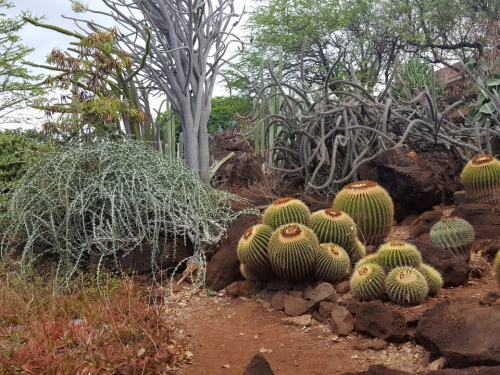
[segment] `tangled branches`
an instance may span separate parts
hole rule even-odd
[[[106,257],[116,258],[119,251],[125,255],[143,242],[150,242],[153,253],[151,259],[153,272],[159,269],[155,263],[156,254],[164,249],[158,249],[158,237],[170,235],[189,238],[195,247],[195,256],[199,261],[201,270],[200,275],[204,276],[205,250],[219,242],[233,220],[240,214],[231,210],[230,201],[238,198],[230,194],[214,190],[202,181],[179,160],[169,159],[138,142],[132,141],[104,141],[88,146],[74,146],[29,169],[10,198],[7,215],[10,224],[0,243],[0,255],[4,256],[12,251],[13,245],[23,243],[21,263],[24,270],[30,269],[34,262],[45,254],[55,255],[59,261],[58,273],[67,281],[79,267],[87,265],[91,251],[96,251],[101,261]]]

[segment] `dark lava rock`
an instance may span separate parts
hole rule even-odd
[[[330,283],[322,282],[312,289],[305,294],[305,299],[308,300],[308,308],[318,309],[320,302],[325,301],[334,302],[336,299],[336,295],[335,291],[333,287]]]
[[[500,208],[495,208],[494,206],[486,204],[462,203],[457,206],[451,213],[451,216],[459,217],[467,221],[474,227],[477,239],[500,239]]]
[[[282,291],[278,291],[271,299],[270,301],[270,305],[274,310],[279,311],[283,311],[284,309],[284,298],[287,294],[287,292],[283,290]]]
[[[271,280],[267,283],[267,289],[277,291],[287,289],[287,290],[291,290],[294,288],[294,284],[288,281],[276,278]]]
[[[207,265],[206,280],[206,286],[216,291],[223,289],[233,282],[242,280],[243,278],[239,270],[239,262],[236,251],[239,240],[246,229],[260,222],[258,217],[250,215],[240,215],[235,221],[229,229],[227,234],[223,239],[210,260]]]
[[[481,255],[489,261],[493,261],[493,260],[500,249],[500,239],[479,239],[474,242],[471,246],[470,252],[481,252]]]
[[[452,368],[464,368],[474,366],[500,366],[500,306],[481,307],[478,301],[473,299],[456,299],[444,301],[426,312],[420,320],[416,332],[416,338],[428,350],[435,353],[439,353],[444,356]]]
[[[410,373],[403,371],[392,369],[389,368],[383,365],[371,365],[368,370],[364,371],[356,372],[347,372],[342,375],[409,375]]]
[[[337,285],[335,289],[337,294],[346,294],[350,292],[350,285],[349,281],[343,281]]]
[[[234,298],[238,297],[240,293],[240,282],[238,281],[236,281],[225,287],[226,295],[233,298]]]
[[[354,321],[356,331],[364,334],[368,334],[377,338],[385,340],[389,342],[401,343],[407,341],[408,335],[406,320],[403,314],[391,306],[384,306],[381,301],[372,301],[370,302],[363,302],[359,303],[356,315]]]
[[[441,145],[430,145],[423,148],[411,150],[409,147],[405,146],[385,151],[369,162],[359,167],[358,172],[359,179],[376,181],[387,190],[394,202],[395,208],[395,219],[399,222],[410,213],[420,213],[430,209],[434,206],[442,203],[451,204],[454,192],[461,189],[460,174],[463,164],[454,152]]]
[[[258,293],[259,289],[255,281],[247,280],[243,280],[245,281],[240,281],[234,282],[227,286],[225,289],[227,296],[235,298],[240,296],[247,297],[255,295]]]
[[[319,305],[319,309],[318,311],[320,316],[322,316],[324,320],[326,320],[330,319],[332,311],[338,307],[337,303],[332,302],[322,301]]]
[[[344,307],[340,306],[332,311],[331,316],[331,321],[330,325],[331,327],[332,333],[341,336],[346,336],[350,334],[354,329],[354,318],[352,314]]]
[[[465,369],[455,369],[433,370],[429,370],[416,373],[411,373],[399,370],[391,369],[383,365],[371,365],[368,370],[358,372],[354,373],[352,372],[344,373],[344,375],[408,375],[412,374],[417,375],[482,375],[496,375],[500,374],[500,367],[483,367],[485,366],[477,367],[472,367]]]
[[[428,235],[433,225],[441,219],[442,215],[442,211],[428,211],[423,213],[414,220],[411,224],[409,230],[409,236],[413,238],[422,239],[422,236],[425,235],[424,238],[429,239]]]
[[[439,246],[413,239],[410,239],[408,242],[416,246],[422,255],[424,263],[425,263],[437,269],[441,274],[445,287],[467,285],[469,276],[471,269],[468,263],[463,258],[454,256],[448,251]]]
[[[253,358],[243,373],[243,375],[275,375],[271,368],[268,362],[265,358],[261,353],[257,353]]]
[[[500,305],[500,292],[491,292],[493,293],[488,293],[488,295],[481,300],[480,303],[481,305],[490,306],[496,305]]]
[[[284,297],[284,307],[285,313],[286,315],[294,317],[302,315],[306,313],[309,309],[307,305],[307,301],[301,298],[294,297],[287,295],[285,296]]]

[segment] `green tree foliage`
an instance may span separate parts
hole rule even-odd
[[[42,94],[42,90],[36,86],[36,82],[40,77],[31,74],[25,65],[23,65],[23,60],[34,50],[27,47],[21,43],[18,33],[25,23],[21,17],[8,18],[5,13],[0,13],[0,123],[23,123],[29,120],[28,116],[22,114],[20,110],[25,107],[26,101],[31,100],[35,97]],[[6,0],[0,0],[0,9],[8,9],[13,7],[12,3]]]
[[[253,110],[252,102],[252,98],[240,96],[224,97],[219,96],[212,99],[212,108],[208,122],[208,129],[209,133],[214,133],[223,130],[228,130],[235,126],[237,121],[236,114],[243,115],[249,114]]]

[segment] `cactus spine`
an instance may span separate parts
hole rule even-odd
[[[469,259],[470,257],[470,247],[474,241],[475,235],[474,228],[466,221],[460,218],[454,217],[444,218],[434,224],[430,231],[430,236],[431,242],[442,247],[450,252],[455,256],[460,256]]]
[[[273,201],[271,205],[265,210],[263,217],[263,223],[275,229],[276,229],[280,226],[287,224],[296,223],[302,224],[308,226],[310,221],[310,213],[309,209],[302,201],[288,197]]]
[[[466,196],[471,200],[480,203],[485,203],[500,206],[500,161],[492,156],[490,155],[478,155],[471,160],[464,168],[461,174],[461,179],[466,191]]]
[[[245,279],[253,281],[259,281],[259,278],[252,273],[251,272],[248,268],[247,266],[242,263],[240,263],[240,272]]]
[[[315,274],[316,280],[319,280],[327,282],[336,282],[340,280],[348,273],[350,266],[350,261],[349,256],[345,250],[338,245],[331,243],[327,243],[325,244],[321,244],[318,254],[315,267]]]
[[[392,200],[386,190],[373,181],[360,181],[349,184],[337,194],[333,204],[333,207],[347,213],[355,222],[364,239],[365,244],[378,246],[385,238],[389,233],[392,225],[394,213],[394,208]]]
[[[329,209],[317,211],[311,215],[311,222],[310,227],[317,234],[320,243],[334,243],[345,249],[350,256],[354,251],[356,246],[356,236],[357,234],[356,225],[352,219],[345,213],[337,209],[329,208]]]
[[[351,290],[356,297],[363,300],[372,300],[379,299],[384,295],[385,287],[385,279],[386,275],[382,267],[377,264],[366,264],[363,266],[355,269],[352,276],[351,275],[350,284]]]
[[[253,275],[260,280],[267,280],[273,276],[273,272],[268,257],[267,250],[270,238],[273,232],[272,228],[263,224],[257,224],[246,230],[238,243],[237,250],[237,255],[241,263],[245,265],[248,271],[248,273]]]
[[[394,268],[403,266],[414,267],[418,267],[422,262],[422,256],[416,247],[408,243],[400,241],[392,241],[381,246],[377,252],[377,261],[387,272]]]
[[[430,266],[423,263],[417,270],[422,273],[427,283],[429,290],[428,295],[434,296],[442,287],[443,285],[443,280],[440,274],[437,270]]]
[[[410,267],[397,267],[388,274],[386,281],[387,294],[388,294],[390,300],[401,305],[417,305],[424,301],[429,291],[427,283],[424,277],[417,269]]]
[[[371,254],[369,255],[368,255],[363,258],[356,263],[354,268],[355,270],[364,266],[368,264],[375,264],[379,265],[378,262],[377,255],[375,254]]]
[[[268,247],[268,254],[272,269],[279,277],[292,282],[299,282],[304,280],[313,275],[316,259],[319,249],[319,243],[317,238],[313,231],[302,224],[287,224],[278,228],[271,236]]]
[[[350,253],[351,263],[354,264],[359,261],[366,256],[366,249],[362,242],[357,238],[356,239],[356,240],[354,248],[351,254]]]

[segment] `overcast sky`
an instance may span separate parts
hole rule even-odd
[[[76,14],[72,11],[70,0],[13,0],[15,8],[3,10],[8,16],[12,16],[17,15],[24,11],[30,12],[32,16],[45,17],[43,22],[55,25],[72,30],[77,30],[75,23],[62,17],[63,15],[73,17],[87,19],[92,19],[98,23],[104,18],[99,19],[97,15],[89,13],[80,14]],[[65,50],[74,39],[54,31],[38,27],[28,24],[19,33],[23,44],[27,46],[35,49],[29,56],[28,60],[40,64],[45,63],[46,58],[54,48]],[[109,9],[102,4],[101,0],[83,0],[82,2],[88,5],[90,9],[105,10]],[[235,0],[235,4],[237,11],[242,11],[245,0]],[[215,88],[214,96],[226,94],[224,90],[220,88]],[[20,127],[17,123],[8,127]],[[37,111],[32,110],[34,115]],[[105,22],[108,26],[109,21]]]

